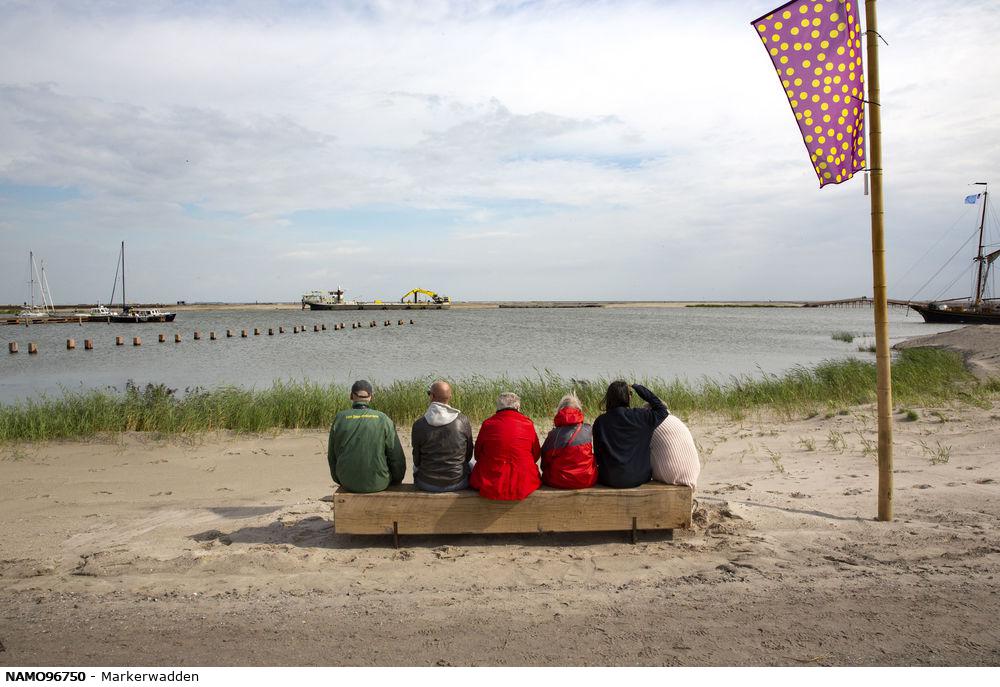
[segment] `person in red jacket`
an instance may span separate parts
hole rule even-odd
[[[498,397],[496,414],[483,422],[474,446],[476,463],[469,477],[469,486],[479,491],[481,496],[488,499],[513,501],[522,500],[541,486],[537,462],[540,456],[540,446],[533,422],[520,412],[520,399],[515,393],[505,392]]]
[[[591,425],[584,423],[584,417],[580,401],[575,395],[567,394],[560,400],[554,420],[555,427],[550,431],[542,447],[542,482],[549,486],[566,489],[577,489],[590,487],[597,483],[597,469],[593,451]]]

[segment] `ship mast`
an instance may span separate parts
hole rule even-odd
[[[974,305],[977,309],[981,304],[982,300],[984,261],[983,250],[984,228],[986,209],[988,194],[988,190],[984,190],[983,195],[983,203],[979,233],[979,243],[977,256],[975,259],[978,264]],[[976,185],[980,185],[987,186],[987,182],[976,182]]]

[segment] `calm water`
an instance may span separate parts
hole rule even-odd
[[[727,379],[730,375],[779,373],[793,367],[849,357],[873,360],[874,354],[858,352],[858,344],[873,344],[871,309],[685,308],[591,308],[583,309],[507,309],[410,312],[211,311],[181,312],[172,324],[119,325],[102,323],[0,327],[0,401],[7,402],[83,388],[123,387],[128,379],[138,384],[164,383],[173,388],[221,386],[268,387],[277,379],[348,382],[364,377],[379,382],[439,375],[453,380],[474,375],[532,376],[546,370],[579,380],[601,376]],[[893,341],[956,328],[951,325],[927,325],[916,315],[890,311],[890,335]],[[415,319],[415,325],[350,329],[350,318]],[[831,339],[832,332],[844,330],[863,335],[850,344]],[[6,352],[8,341],[17,341],[22,352],[12,356]],[[39,355],[27,355],[28,341],[38,342]],[[334,322],[348,321],[347,330],[332,332]],[[66,351],[65,339],[76,338],[78,349]],[[83,350],[84,338],[94,339],[95,350]],[[312,324],[326,323],[328,331],[313,333]],[[126,346],[114,346],[115,335],[126,337]],[[306,325],[306,333],[291,334],[294,325]],[[142,336],[142,347],[130,345],[134,335]],[[250,338],[238,338],[239,329],[250,329]],[[168,343],[156,343],[159,332],[167,335]],[[225,329],[233,329],[238,336],[226,340]],[[222,337],[215,342],[208,340],[209,330]],[[191,334],[200,330],[204,339],[195,342]],[[183,343],[173,343],[174,333],[182,334]],[[261,328],[262,336],[252,337],[253,327]],[[275,336],[265,335],[268,327],[275,328]],[[278,335],[278,326],[286,326],[286,334]]]

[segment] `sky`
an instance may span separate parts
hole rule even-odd
[[[820,190],[787,101],[751,21],[780,4],[774,0],[421,1],[87,1],[0,0],[0,304],[28,301],[28,253],[43,261],[55,303],[106,302],[111,294],[120,242],[125,240],[129,302],[297,301],[308,290],[344,288],[349,297],[390,300],[418,286],[462,300],[726,300],[847,298],[872,293],[870,207],[861,177]],[[948,295],[965,295],[974,245],[961,246],[975,230],[977,206],[962,204],[974,181],[1000,182],[1000,4],[992,0],[879,1],[880,63],[889,297],[933,297],[956,276]],[[930,287],[917,291],[956,250],[960,254]]]

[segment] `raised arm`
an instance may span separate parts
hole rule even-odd
[[[655,427],[661,423],[670,413],[664,403],[650,390],[641,384],[633,384],[632,387],[640,398],[650,404],[649,420],[650,426]]]

